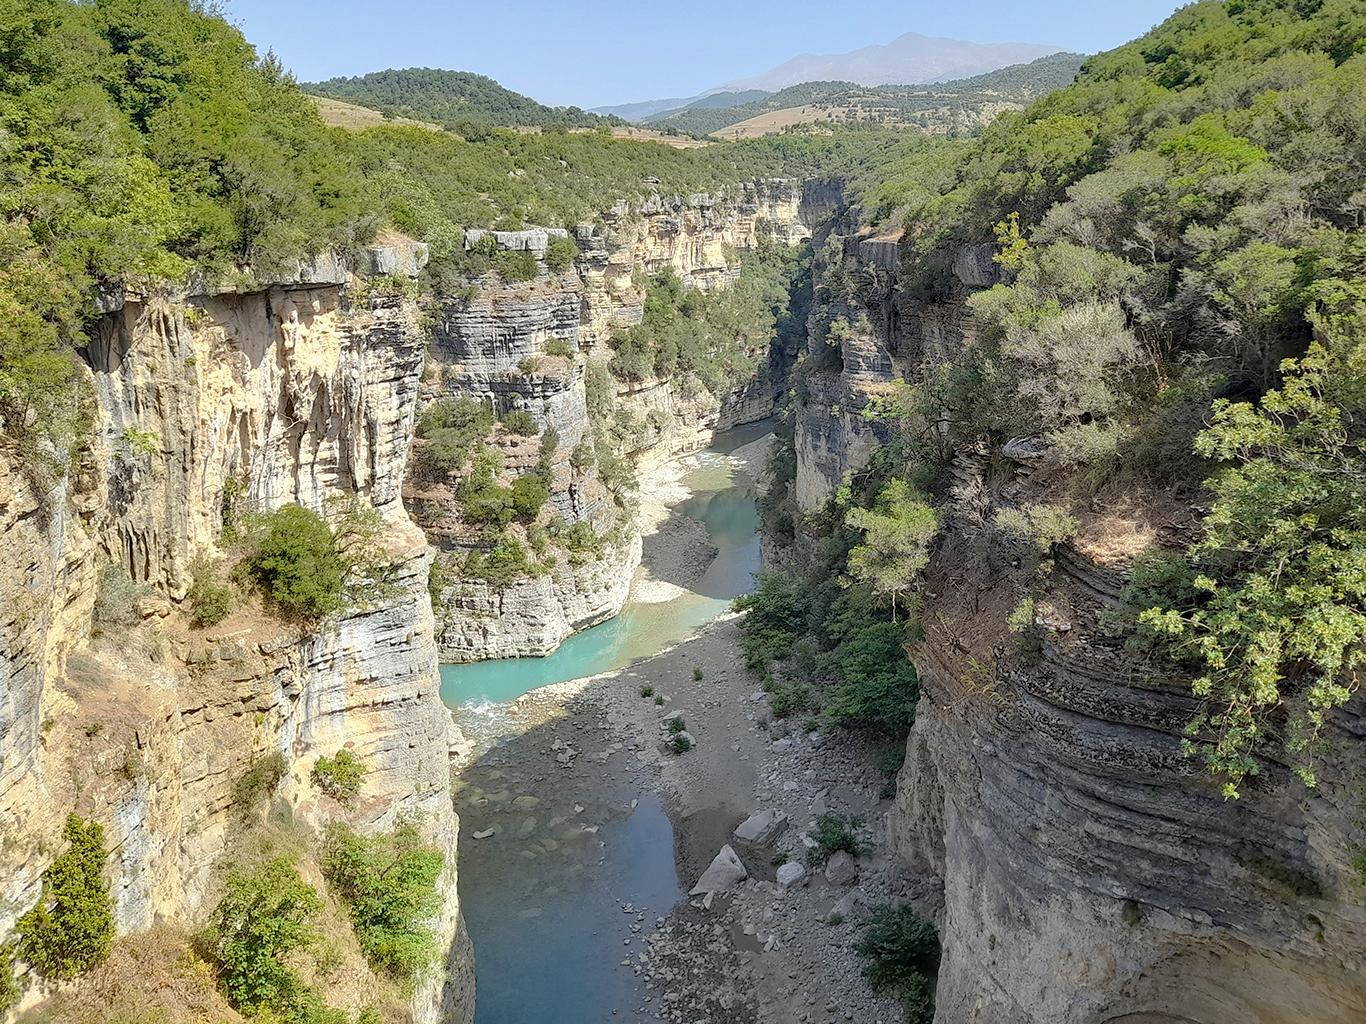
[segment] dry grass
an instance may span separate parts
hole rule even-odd
[[[318,106],[319,113],[325,122],[330,125],[350,130],[359,130],[382,125],[399,125],[423,127],[438,131],[443,130],[437,125],[401,117],[387,118],[379,111],[329,98],[311,97]]]
[[[634,141],[648,141],[659,142],[680,149],[690,149],[701,148],[711,144],[707,141],[688,137],[672,136],[653,130],[633,127],[617,126],[612,129],[613,137],[628,139]]]
[[[194,952],[188,932],[169,928],[156,928],[151,931],[118,939],[114,944],[110,960],[39,1006],[19,1016],[18,1024],[229,1024],[245,1020],[218,992],[214,970]]]

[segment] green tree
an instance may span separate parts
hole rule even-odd
[[[868,582],[877,593],[891,595],[893,618],[896,613],[896,595],[908,589],[917,575],[928,563],[928,547],[938,529],[938,521],[933,511],[905,481],[893,478],[880,493],[873,509],[850,508],[845,515],[845,524],[851,528],[864,531],[865,541],[851,550],[848,559],[849,572],[856,578]]]
[[[227,878],[225,894],[211,915],[211,933],[220,969],[220,984],[232,1005],[243,1012],[288,1011],[299,1001],[305,987],[299,974],[285,962],[290,953],[314,941],[314,922],[323,905],[318,893],[301,878],[292,860],[279,856],[250,873],[234,872]]]
[[[52,979],[68,979],[108,960],[114,931],[109,885],[103,876],[107,856],[102,825],[69,814],[63,830],[63,838],[71,845],[44,871],[42,891],[38,903],[17,922],[19,955],[42,975]]]
[[[445,863],[441,849],[424,839],[416,822],[400,822],[392,832],[363,837],[342,823],[329,824],[325,832],[323,862],[326,879],[348,907],[357,937],[370,963],[397,978],[411,983],[420,971],[434,962],[437,953],[435,933],[424,923],[441,904],[436,884]]]
[[[287,614],[305,619],[317,619],[341,607],[347,566],[336,547],[331,529],[317,514],[299,505],[287,505],[264,519],[264,533],[255,554],[246,559],[249,570],[274,603]]]
[[[1296,769],[1308,786],[1316,784],[1312,749],[1329,712],[1350,699],[1349,674],[1366,659],[1366,574],[1366,456],[1341,407],[1329,399],[1353,370],[1317,344],[1305,358],[1283,363],[1284,386],[1265,395],[1259,403],[1216,401],[1212,425],[1196,439],[1198,453],[1226,464],[1207,484],[1217,497],[1205,521],[1205,537],[1189,553],[1199,572],[1192,583],[1197,601],[1184,607],[1152,607],[1140,619],[1175,643],[1177,650],[1200,659],[1205,670],[1193,686],[1208,708],[1187,729],[1189,749],[1203,752],[1209,769],[1225,778],[1225,796],[1236,797],[1241,780],[1260,771],[1254,752],[1272,730],[1268,719],[1284,710],[1290,711],[1290,750],[1299,756]]]

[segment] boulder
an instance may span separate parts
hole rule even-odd
[[[858,879],[858,865],[852,855],[842,850],[836,852],[829,858],[824,872],[827,882],[833,885],[851,885]]]
[[[751,816],[734,830],[735,837],[759,846],[767,846],[788,827],[789,820],[785,812],[773,808]]]
[[[846,919],[853,913],[856,903],[859,902],[858,893],[851,891],[843,896],[834,906],[827,916],[827,923],[836,924]]]
[[[794,862],[787,862],[779,867],[776,874],[777,883],[786,889],[805,877],[805,870],[801,864]]]
[[[746,878],[747,872],[734,850],[728,845],[724,845],[697,883],[690,891],[689,895],[695,895],[727,889]]]

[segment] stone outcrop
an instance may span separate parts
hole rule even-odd
[[[1181,750],[1182,728],[1197,710],[1187,683],[1130,666],[1082,614],[1075,630],[1051,633],[1039,664],[1020,667],[987,652],[955,653],[934,630],[914,654],[922,695],[898,787],[899,855],[910,868],[943,879],[945,905],[940,925],[945,954],[939,977],[936,1022],[984,1021],[1011,1024],[1154,1021],[1343,1022],[1358,1020],[1366,999],[1366,919],[1360,909],[1361,876],[1351,863],[1361,839],[1356,781],[1366,767],[1361,742],[1366,726],[1352,709],[1336,717],[1319,787],[1308,791],[1285,766],[1270,763],[1238,801],[1229,801]],[[1068,570],[1077,592],[1094,593]]]
[[[634,572],[641,559],[641,542],[638,536],[621,548],[609,547],[601,559],[589,557],[582,565],[558,567],[548,575],[529,577],[501,587],[469,582],[454,584],[443,592],[438,638],[443,661],[459,663],[501,658],[550,655],[570,635],[613,618],[625,603]]]
[[[448,972],[421,986],[412,1001],[414,1020],[464,1022],[472,1018],[472,958],[455,890],[457,822],[450,802],[449,753],[459,737],[439,697],[435,632],[426,585],[432,551],[400,500],[424,345],[412,303],[380,297],[353,309],[344,286],[311,282],[247,293],[117,297],[86,352],[96,404],[95,442],[78,473],[45,484],[21,473],[10,454],[0,454],[0,529],[6,539],[0,668],[0,819],[7,823],[0,868],[0,935],[38,898],[41,874],[61,847],[59,832],[69,810],[96,818],[107,828],[117,928],[137,931],[160,921],[200,923],[218,897],[223,855],[241,830],[235,785],[257,759],[278,751],[289,769],[272,796],[274,813],[315,825],[342,818],[362,830],[384,828],[411,811],[447,853],[436,926],[448,951]],[[385,587],[308,634],[241,609],[213,629],[192,632],[167,598],[182,598],[195,557],[214,555],[225,509],[266,512],[295,501],[327,516],[352,503],[379,513],[378,540],[391,563]],[[146,594],[134,603],[143,623],[90,643],[90,609],[102,563],[120,566]],[[359,800],[349,810],[315,790],[309,776],[315,759],[345,747],[367,768]],[[376,273],[411,274],[426,255],[412,246],[388,244],[357,256]]]
[[[542,431],[553,427],[559,444],[551,465],[551,506],[565,524],[589,522],[600,535],[617,535],[618,509],[594,468],[577,469],[569,461],[570,450],[592,434],[586,392],[587,367],[611,358],[606,343],[615,330],[640,322],[644,300],[633,279],[639,270],[652,275],[671,268],[686,284],[705,289],[728,287],[737,272],[726,251],[753,247],[762,236],[793,242],[809,236],[803,190],[795,181],[775,180],[744,186],[727,195],[651,196],[634,203],[622,201],[597,225],[580,225],[573,234],[581,252],[572,271],[557,272],[541,263],[534,281],[506,283],[491,273],[472,297],[445,303],[436,316],[422,401],[463,397],[490,404],[500,415],[516,409],[529,413]],[[625,601],[642,548],[633,528],[623,542],[608,544],[601,558],[559,559],[549,574],[496,585],[469,580],[442,589],[438,634],[442,659],[451,663],[549,653],[574,632],[615,616]],[[777,387],[763,372],[718,396],[699,387],[686,393],[667,378],[628,384],[613,381],[612,410],[638,428],[614,448],[639,474],[675,456],[707,447],[716,431],[765,418],[774,411]],[[486,535],[464,525],[451,481],[413,479],[408,480],[407,501],[430,536],[455,557],[492,547]],[[516,232],[468,232],[467,248],[491,236],[498,249],[530,252],[541,260],[551,238],[564,230],[535,228]],[[504,439],[505,483],[535,465],[539,442]]]

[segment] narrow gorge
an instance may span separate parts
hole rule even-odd
[[[1358,0],[1199,0],[1131,42],[927,85],[824,83],[705,95],[647,122],[537,103],[479,75],[414,67],[304,85],[210,6],[180,0],[45,0],[0,12],[0,950],[0,1018],[7,1024],[592,1024],[606,1020],[696,1024],[1361,1024],[1366,1010],[1366,415],[1366,4]]]

